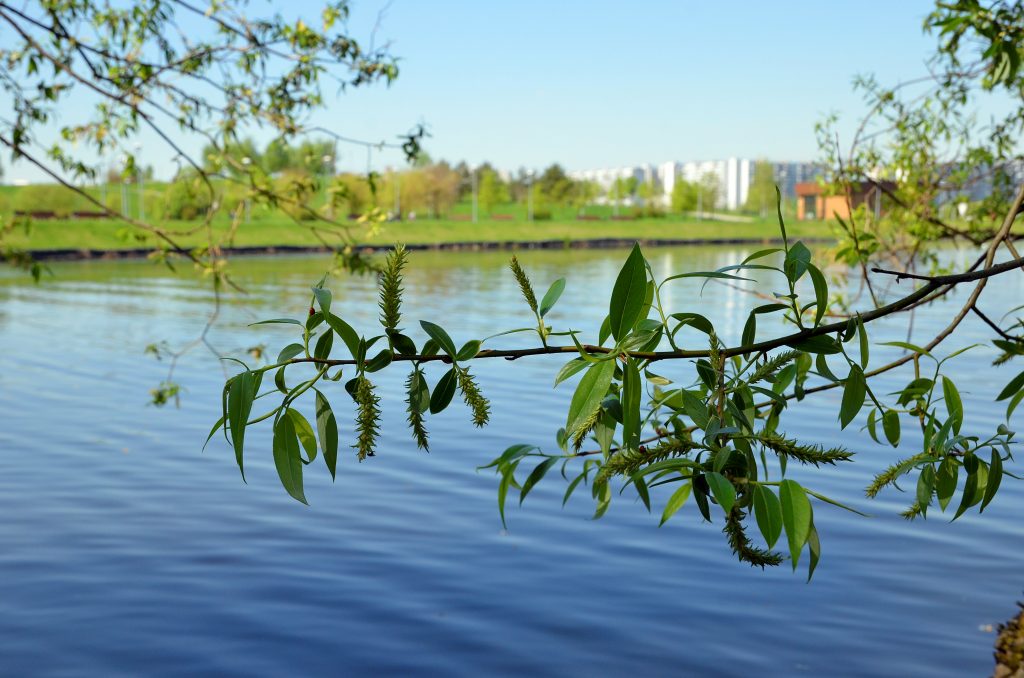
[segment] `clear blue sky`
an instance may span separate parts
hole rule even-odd
[[[857,73],[875,73],[883,83],[893,83],[922,75],[936,41],[922,32],[922,20],[934,3],[922,0],[838,2],[805,1],[661,2],[630,3],[601,1],[437,2],[394,0],[387,8],[377,36],[390,39],[394,52],[403,59],[400,79],[389,89],[350,93],[337,102],[323,119],[354,136],[383,139],[421,120],[429,124],[433,138],[426,143],[432,156],[475,163],[487,160],[500,167],[541,166],[557,160],[572,169],[651,162],[745,156],[806,160],[816,157],[814,123],[831,110],[853,121],[863,107],[850,82]],[[350,25],[358,34],[370,30],[383,3],[358,2]],[[364,154],[349,151],[344,164],[357,169],[365,164]]]
[[[635,3],[574,0],[548,1],[354,0],[350,29],[357,38],[368,40],[376,24],[376,44],[388,43],[401,61],[401,77],[389,88],[381,86],[329,96],[329,106],[315,121],[344,135],[372,140],[391,140],[417,123],[427,123],[432,137],[425,144],[432,157],[477,164],[486,160],[501,168],[542,167],[556,161],[571,169],[738,156],[811,161],[817,155],[813,124],[828,112],[838,112],[852,125],[864,108],[850,83],[855,74],[873,73],[886,84],[921,76],[937,40],[922,33],[922,20],[934,4],[927,0],[798,1],[794,0],[713,2],[686,0]],[[171,175],[173,153],[160,150],[158,139],[145,137],[146,162],[155,165],[159,177]],[[366,151],[340,147],[342,169],[363,170],[366,166]],[[315,12],[320,2],[297,0],[287,6],[288,13]],[[373,157],[376,170],[401,161],[398,152]],[[10,167],[4,179],[39,178],[22,167]],[[250,14],[271,11],[271,3],[254,2]],[[200,142],[185,140],[184,147],[197,152]]]

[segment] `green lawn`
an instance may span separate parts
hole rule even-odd
[[[525,242],[549,240],[568,241],[610,239],[693,239],[700,240],[733,239],[769,240],[780,236],[775,220],[760,220],[749,223],[735,223],[672,217],[640,219],[632,221],[587,221],[565,220],[539,221],[481,219],[479,224],[461,220],[429,219],[381,224],[373,233],[366,226],[353,223],[350,227],[354,239],[361,244],[373,245],[408,244],[435,244],[469,242]],[[73,249],[112,250],[146,247],[154,244],[154,238],[136,239],[132,228],[112,220],[40,220],[33,222],[29,234],[19,230],[7,237],[8,245],[34,250]],[[283,217],[265,216],[240,226],[229,246],[316,246],[319,242],[306,224],[299,225]],[[832,226],[820,221],[792,222],[786,226],[791,237],[826,238],[832,236]],[[205,244],[203,233],[175,236],[182,245],[191,246]],[[195,222],[169,222],[162,225],[170,231],[186,232],[195,228]],[[214,228],[220,235],[227,231],[226,221],[217,221]],[[327,234],[329,241],[340,242]]]

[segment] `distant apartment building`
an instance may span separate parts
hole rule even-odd
[[[670,161],[654,166],[650,165],[569,172],[569,176],[576,180],[595,181],[605,192],[611,187],[616,179],[634,177],[640,182],[654,181],[661,189],[661,200],[667,205],[678,181],[699,182],[710,176],[718,185],[715,209],[737,210],[745,205],[753,179],[756,160],[736,157],[723,160],[693,161],[686,162]],[[814,180],[822,173],[820,167],[812,163],[788,162],[771,162],[774,178],[784,197],[796,197],[796,184]]]

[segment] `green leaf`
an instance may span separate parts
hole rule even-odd
[[[645,261],[639,245],[635,244],[618,275],[614,285],[609,308],[609,320],[612,336],[617,341],[628,333],[640,318],[643,310],[647,287],[647,281]]]
[[[607,392],[614,374],[615,364],[613,360],[605,360],[591,365],[578,384],[569,407],[566,430],[571,435],[598,409]]]
[[[339,317],[333,314],[327,313],[325,317],[328,324],[343,341],[354,359],[358,359],[360,340],[359,336],[351,326]]]
[[[565,288],[566,282],[565,278],[561,278],[552,283],[542,300],[539,309],[539,316],[544,317],[552,309],[562,294]]]
[[[866,394],[866,380],[860,367],[856,365],[851,365],[851,369],[845,383],[839,418],[843,430],[855,418],[863,406]]]
[[[841,348],[832,337],[825,335],[817,335],[800,340],[796,340],[787,344],[791,348],[813,354],[823,354],[827,355],[841,353]]]
[[[554,386],[556,386],[563,381],[574,375],[585,368],[590,364],[585,360],[583,358],[577,357],[566,363],[560,370],[556,376]]]
[[[249,326],[253,326],[265,324],[293,324],[301,327],[305,325],[303,322],[295,319],[285,318],[274,318],[276,319],[271,319],[250,323]]]
[[[316,458],[318,451],[316,438],[312,427],[306,418],[298,411],[289,407],[286,411],[286,415],[292,418],[292,423],[298,438],[307,455],[307,463],[311,463]]]
[[[459,361],[467,361],[473,358],[479,353],[481,344],[480,340],[471,340],[466,342],[456,355],[456,359]]]
[[[622,441],[623,447],[635,451],[639,446],[641,422],[641,402],[642,398],[641,379],[635,360],[628,357],[623,367],[623,373],[622,388],[620,394],[620,399],[623,411],[623,428]]]
[[[751,312],[748,316],[743,329],[741,339],[741,345],[748,346],[754,343],[756,331],[756,316],[755,312]]]
[[[430,394],[429,387],[422,372],[417,369],[411,374],[411,382],[409,386],[409,395],[411,403],[419,413],[423,413],[427,411],[430,405]]]
[[[754,485],[753,503],[756,521],[768,547],[772,549],[781,534],[783,527],[783,521],[781,504],[773,492],[769,489],[759,485]]]
[[[322,335],[316,343],[313,356],[318,359],[327,359],[330,354],[331,349],[333,345],[333,340],[334,334],[333,330],[329,330]]]
[[[958,480],[959,466],[953,458],[947,456],[943,460],[939,467],[935,481],[936,492],[941,510],[945,510],[956,490]]]
[[[431,414],[437,414],[444,410],[450,403],[456,390],[457,382],[456,368],[453,367],[441,377],[435,387],[430,399],[430,410]]]
[[[927,509],[930,504],[934,487],[935,475],[935,471],[933,465],[927,465],[921,471],[919,475],[916,490],[916,499],[922,515],[926,515]]]
[[[820,555],[821,549],[819,536],[815,526],[812,520],[808,535],[807,544],[809,549],[810,561],[807,581],[810,581],[820,559]]]
[[[961,398],[956,386],[949,378],[943,375],[943,393],[947,411],[953,422],[953,429],[954,433],[959,434],[963,419],[963,407]]]
[[[815,327],[819,325],[828,307],[828,284],[822,272],[813,264],[809,264],[807,270],[812,282],[815,295],[815,300],[816,308],[814,324]]]
[[[1012,379],[1003,389],[996,398],[997,401],[1001,401],[1015,394],[1022,388],[1024,388],[1024,371],[1023,371]]]
[[[800,553],[808,538],[811,521],[811,505],[803,488],[795,481],[789,479],[781,481],[779,495],[782,511],[783,524],[787,535],[793,568],[795,570],[797,566]]]
[[[551,467],[558,461],[558,457],[551,457],[544,460],[537,465],[529,475],[522,486],[519,502],[521,506],[523,501],[532,488],[541,480]]]
[[[426,332],[438,345],[443,350],[450,356],[454,358],[457,354],[457,350],[453,341],[444,329],[432,322],[421,320],[420,323],[422,327]]]
[[[972,500],[978,488],[978,473],[976,472],[969,472],[965,484],[961,502],[952,519],[954,521],[964,513],[972,504]]]
[[[316,394],[316,419],[319,438],[325,462],[333,480],[336,476],[336,468],[338,452],[338,430],[335,416],[326,397],[317,389]]]
[[[717,472],[710,472],[705,474],[707,480],[711,490],[712,494],[726,514],[730,513],[736,498],[736,490],[732,483],[724,476]]]
[[[293,343],[284,347],[279,354],[276,362],[280,363],[291,359],[298,355],[302,354],[305,350],[302,344],[297,343]]]
[[[867,332],[860,314],[856,315],[857,325],[857,331],[859,340],[860,366],[864,369],[866,369],[869,361],[869,345]]]
[[[563,497],[562,506],[564,507],[567,503],[573,492],[579,484],[585,477],[585,473],[580,473],[568,486]]]
[[[304,496],[302,474],[302,464],[297,437],[292,418],[287,416],[279,417],[275,426],[273,438],[273,454],[275,465],[281,482],[288,494],[304,504],[308,504]]]
[[[790,247],[786,255],[783,267],[787,278],[794,283],[800,279],[807,270],[810,264],[811,258],[811,254],[808,248],[800,240]]]
[[[931,357],[931,354],[926,349],[907,342],[899,341],[892,341],[888,342],[884,342],[878,345],[898,347],[924,356]]]
[[[503,528],[507,528],[507,524],[505,516],[505,503],[509,487],[514,477],[514,472],[518,464],[518,461],[504,469],[499,485],[497,495],[499,510]]]
[[[659,527],[663,525],[685,504],[691,493],[692,487],[692,482],[684,481],[676,491],[671,496],[665,506],[659,525]]]
[[[252,371],[245,370],[234,377],[230,383],[227,399],[227,411],[229,431],[236,458],[236,462],[244,479],[243,455],[245,430],[255,395],[254,379]]]
[[[709,335],[714,332],[714,328],[712,324],[705,316],[696,313],[683,312],[679,313],[673,313],[670,317],[679,321],[679,324],[673,332],[673,334],[684,326],[689,325],[702,332]]]
[[[330,311],[332,296],[330,290],[319,287],[313,287],[312,290],[314,296],[322,312],[326,317]]]
[[[988,477],[984,492],[983,500],[980,508],[980,512],[984,511],[985,507],[989,504],[996,494],[1000,485],[1003,473],[1002,460],[998,451],[993,449],[991,454],[991,458]]]
[[[887,440],[893,447],[897,447],[899,443],[901,435],[901,431],[899,414],[895,410],[889,409],[884,414],[882,420],[883,429]]]

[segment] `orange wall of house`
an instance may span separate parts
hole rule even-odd
[[[815,196],[814,205],[814,213],[813,217],[817,219],[831,219],[835,213],[844,219],[849,216],[849,212],[845,196]],[[799,196],[797,202],[797,220],[811,219],[811,215],[807,214],[804,205],[804,196]]]

